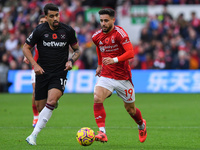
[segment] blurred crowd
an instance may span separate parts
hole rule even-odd
[[[130,0],[132,6],[133,5],[178,5],[176,4],[181,5],[183,5],[188,4],[186,5],[191,4],[200,4],[200,1],[198,0]],[[124,0],[120,1],[123,2],[123,1]]]
[[[167,11],[167,7],[163,6],[163,14],[157,14],[154,16],[148,16],[148,20],[143,29],[141,30],[140,41],[139,43],[134,45],[135,53],[135,58],[131,60],[131,68],[140,69],[200,69],[200,19],[196,17],[196,12],[191,12],[191,20],[186,20],[183,13],[179,14],[178,18],[173,18],[173,16]]]
[[[97,67],[93,61],[97,61],[96,60],[95,48],[91,40],[91,36],[96,30],[99,26],[94,16],[91,20],[86,22],[84,16],[85,10],[85,6],[89,5],[93,5],[92,0],[89,4],[86,0],[83,4],[83,2],[79,0],[30,0],[32,1],[26,0],[7,0],[1,2],[0,9],[0,63],[7,66],[10,70],[23,69],[21,70],[31,69],[31,66],[23,63],[23,54],[22,49],[24,42],[25,44],[26,39],[31,33],[38,23],[38,18],[43,12],[43,7],[48,3],[54,3],[59,6],[60,14],[60,21],[71,26],[76,30],[80,45],[81,50],[83,54],[79,60],[74,64],[80,69],[89,69]],[[108,0],[106,5],[111,5],[111,7],[115,7],[115,3],[109,4],[113,0]]]
[[[97,66],[97,59],[96,50],[91,38],[92,34],[101,27],[93,14],[90,19],[86,21],[85,16],[85,12],[88,7],[101,7],[106,6],[115,9],[117,5],[122,5],[122,6],[128,2],[130,5],[137,5],[146,4],[150,5],[157,4],[197,4],[200,2],[196,0],[158,0],[160,1],[152,0],[108,0],[104,1],[86,0],[10,0],[1,0],[0,9],[0,69],[2,65],[10,70],[23,69],[21,70],[31,69],[31,66],[23,63],[23,57],[22,47],[27,37],[38,24],[38,17],[42,14],[43,7],[48,3],[54,3],[59,6],[60,14],[60,21],[73,27],[76,31],[82,53],[81,57],[75,64],[75,69],[95,69]],[[148,20],[141,32],[141,38],[139,43],[134,44],[135,54],[135,58],[129,61],[132,69],[199,69],[200,65],[200,21],[196,16],[195,12],[191,12],[191,20],[184,20],[184,14],[180,14],[178,18],[174,18],[167,10],[167,7],[163,6],[163,13],[152,16],[148,16]]]

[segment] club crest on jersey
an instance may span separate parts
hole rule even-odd
[[[100,46],[100,51],[103,52],[105,51],[105,47],[104,46]]]
[[[64,34],[62,34],[60,35],[61,39],[65,39],[66,35]]]
[[[115,40],[113,35],[111,38],[111,42],[114,43],[115,43]]]

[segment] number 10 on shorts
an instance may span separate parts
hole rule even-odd
[[[60,78],[62,88],[63,88],[64,91],[65,87],[67,80],[62,78]]]

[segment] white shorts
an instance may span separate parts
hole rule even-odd
[[[33,69],[32,68],[31,75],[31,83],[35,83],[35,73]]]
[[[135,93],[134,88],[132,84],[129,80],[117,80],[109,78],[104,77],[100,77],[97,82],[95,86],[96,88],[96,86],[100,86],[107,89],[112,92],[115,90],[116,91],[118,96],[122,98],[124,102],[129,103],[131,103],[135,101]]]

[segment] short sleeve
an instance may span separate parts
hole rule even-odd
[[[96,43],[96,41],[94,37],[92,37],[92,40],[95,45],[98,46]]]
[[[71,27],[70,34],[71,35],[69,44],[72,46],[76,44],[77,42],[77,38],[75,30],[72,28]]]
[[[117,36],[118,40],[123,47],[125,44],[131,43],[128,35],[123,29],[118,29],[118,35]]]
[[[127,36],[123,38],[119,41],[122,41],[119,43],[123,46],[127,44],[131,43],[129,37]]]
[[[36,27],[26,40],[26,43],[32,47],[34,47],[34,46],[37,42],[39,38],[39,32],[37,28]]]

